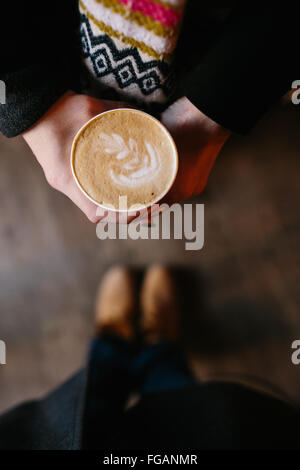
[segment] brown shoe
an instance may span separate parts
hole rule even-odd
[[[95,313],[96,332],[101,335],[107,335],[105,334],[120,336],[127,340],[132,340],[135,334],[135,330],[134,326],[137,308],[137,294],[134,276],[130,271],[120,266],[111,268],[104,276],[99,286],[98,293],[96,298]]]
[[[147,342],[156,342],[165,340],[174,342],[178,341],[180,334],[180,313],[178,287],[171,272],[165,267],[157,265],[149,268],[144,279],[142,287],[140,300],[141,304],[141,319],[140,326],[143,339]]]

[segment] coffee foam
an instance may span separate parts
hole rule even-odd
[[[177,157],[173,142],[161,124],[146,113],[124,109],[102,114],[84,127],[75,140],[73,147],[73,167],[75,175],[80,185],[90,198],[101,205],[119,208],[119,196],[127,196],[127,206],[143,207],[148,206],[159,200],[172,184],[177,168]]]

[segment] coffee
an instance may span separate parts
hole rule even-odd
[[[85,194],[98,204],[104,207],[119,209],[119,196],[127,196],[127,208],[139,209],[149,206],[158,201],[167,193],[175,178],[177,170],[177,152],[173,140],[168,132],[161,123],[151,116],[141,111],[126,109],[120,109],[104,113],[89,121],[79,132],[74,140],[72,151],[72,167],[75,178]]]

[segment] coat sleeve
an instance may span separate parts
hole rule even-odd
[[[0,29],[0,75],[2,95],[5,88],[5,94],[0,101],[0,132],[10,138],[23,132],[36,122],[66,90],[78,88],[79,82],[79,70],[80,64],[78,28],[79,24],[78,1],[74,0],[53,1],[49,3],[31,0],[27,2],[6,2],[1,8],[1,21],[6,27]]]
[[[238,133],[247,133],[267,110],[274,103],[292,87],[292,82],[300,77],[299,62],[297,55],[297,36],[300,7],[295,5],[291,6],[282,2],[274,2],[268,6],[253,7],[255,6],[237,6],[222,30],[198,63],[185,78],[183,85],[186,96],[203,112],[212,119],[226,128]]]

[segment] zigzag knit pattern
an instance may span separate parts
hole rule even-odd
[[[174,78],[172,74],[172,62],[181,26],[186,0],[78,0],[81,14],[81,37],[85,63],[91,73],[97,80],[100,86],[111,88],[117,91],[121,99],[152,105],[165,103],[172,93],[174,86]]]

